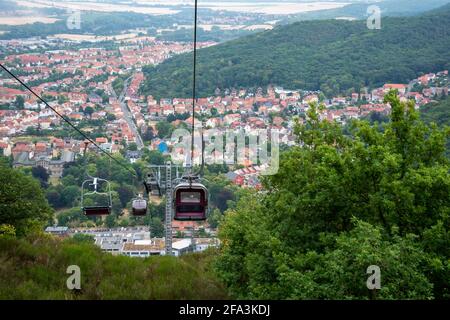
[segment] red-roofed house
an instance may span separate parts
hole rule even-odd
[[[403,84],[385,84],[383,87],[385,93],[389,91],[394,89],[395,90],[399,90],[397,91],[401,94],[405,94],[406,93],[407,85]]]

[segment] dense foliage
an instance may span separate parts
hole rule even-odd
[[[436,102],[433,102],[429,104],[424,106],[420,109],[421,113],[421,117],[425,122],[430,123],[434,122],[440,126],[446,125],[450,127],[450,97],[446,97],[446,98]]]
[[[22,235],[35,230],[40,230],[52,217],[53,211],[47,202],[43,191],[40,186],[39,182],[30,176],[9,167],[3,160],[0,164],[0,226],[6,227],[8,226],[13,228],[15,234]]]
[[[381,126],[372,126],[366,121],[354,122],[349,136],[344,135],[341,127],[334,123],[319,120],[320,109],[312,106],[308,113],[308,121],[303,125],[297,125],[296,130],[299,145],[282,154],[278,173],[262,181],[267,192],[249,194],[241,199],[235,208],[227,211],[220,230],[220,236],[223,243],[222,251],[217,263],[217,271],[234,296],[242,298],[291,299],[305,298],[330,299],[409,299],[450,298],[450,177],[448,160],[445,156],[445,142],[450,133],[448,127],[427,126],[420,119],[412,104],[401,103],[392,91],[385,100],[392,105],[391,121]],[[381,290],[371,291],[366,288],[366,270],[372,264],[381,268]]]
[[[123,30],[143,27],[147,27],[150,23],[154,22],[155,18],[147,15],[128,12],[105,13],[83,12],[81,18],[81,26],[83,32],[99,35],[106,35],[117,34]],[[36,23],[17,26],[0,26],[1,30],[8,31],[0,36],[0,39],[12,39],[33,37],[37,36],[44,37],[50,35],[58,34],[62,33],[79,34],[81,30],[75,29],[68,29],[67,24],[68,13],[65,13],[59,16],[60,20],[53,23]]]
[[[207,31],[201,28],[198,29],[197,34],[197,40],[203,42],[210,41],[219,42],[226,41],[250,34],[256,32],[252,30],[223,30],[218,27],[213,27],[212,29]],[[163,32],[159,35],[157,37],[158,40],[166,41],[189,42],[193,41],[193,29],[181,29],[176,31],[169,31]]]
[[[306,21],[278,27],[273,30],[262,32],[198,51],[197,86],[199,96],[213,95],[216,88],[247,87],[256,87],[271,84],[293,89],[322,90],[328,97],[347,90],[356,90],[365,86],[378,86],[388,82],[406,82],[415,78],[420,72],[427,71],[431,72],[449,68],[448,57],[450,50],[450,6],[446,6],[436,12],[417,17],[399,18],[383,18],[382,30],[369,30],[366,25],[366,21]],[[174,57],[157,66],[143,68],[148,78],[141,88],[142,93],[158,97],[187,97],[191,96],[192,70],[192,53]]]
[[[435,123],[439,126],[450,126],[450,96],[444,99],[437,102],[433,102],[425,106],[420,109],[421,113],[421,117],[425,122],[430,123]],[[447,155],[450,156],[450,137],[447,141]]]
[[[33,37],[39,36],[44,37],[62,33],[77,34],[94,34],[99,36],[110,35],[115,35],[137,29],[144,29],[148,35],[157,37],[158,40],[167,41],[184,41],[191,42],[193,39],[193,29],[189,26],[193,26],[194,12],[192,6],[180,6],[175,9],[179,12],[168,15],[151,15],[132,12],[91,12],[83,11],[81,14],[80,29],[75,28],[69,29],[66,22],[70,14],[64,10],[55,8],[50,8],[34,9],[45,14],[51,14],[60,20],[53,23],[42,23],[38,22],[31,24],[11,26],[11,25],[0,25],[0,29],[6,33],[0,35],[0,39],[13,39]],[[254,32],[246,30],[219,30],[217,27],[210,31],[199,31],[198,38],[199,41],[224,41]],[[200,8],[198,12],[200,19],[207,21],[212,17],[216,16],[216,11],[208,9]],[[11,2],[4,3],[0,0],[0,8],[5,7],[5,10],[15,10],[19,7],[11,7],[15,4]],[[225,11],[221,13],[221,17],[236,17],[239,13]],[[255,13],[252,18],[257,25],[260,18]],[[177,30],[177,26],[187,26],[181,28]],[[262,19],[267,19],[265,15]],[[248,18],[251,14],[247,13]]]
[[[16,239],[6,236],[0,236],[0,262],[2,260],[0,278],[0,299],[184,299],[223,299],[227,297],[226,291],[212,274],[210,267],[211,253],[195,254],[187,255],[180,258],[170,257],[153,257],[145,259],[125,257],[102,253],[100,249],[87,239],[76,237],[62,241],[57,239],[42,236],[25,239]],[[65,283],[70,274],[65,273],[69,265],[76,265],[80,267],[81,275],[81,290],[68,290]]]

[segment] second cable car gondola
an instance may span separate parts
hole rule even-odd
[[[208,202],[209,194],[207,188],[202,184],[198,182],[181,182],[175,187],[173,192],[174,214],[174,220],[201,221],[206,220],[208,209]]]
[[[132,214],[135,216],[144,216],[147,214],[147,210],[148,204],[147,200],[142,197],[142,195],[139,195],[139,197],[132,200]]]

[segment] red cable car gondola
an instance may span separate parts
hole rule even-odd
[[[209,196],[207,188],[203,184],[196,182],[182,182],[175,187],[173,192],[174,196],[173,198],[174,206],[174,220],[202,221],[206,219],[208,208],[208,196]]]

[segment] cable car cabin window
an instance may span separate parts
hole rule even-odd
[[[200,213],[204,211],[204,206],[200,205],[181,205],[177,206],[177,212],[182,213],[188,213],[193,212]]]
[[[132,203],[132,205],[133,209],[142,210],[142,209],[146,209],[147,207],[147,201],[145,200],[134,200]]]
[[[202,194],[200,191],[195,191],[193,192],[180,192],[180,201],[183,203],[200,203]]]

